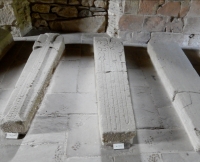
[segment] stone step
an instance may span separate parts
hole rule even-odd
[[[195,150],[198,151],[200,150],[200,111],[199,107],[200,95],[200,80],[199,76],[186,56],[182,50],[177,43],[172,42],[167,44],[161,43],[156,43],[152,41],[148,45],[148,52],[156,70],[160,78],[163,83],[166,90],[181,120],[186,131]]]
[[[9,99],[5,110],[3,119],[1,123],[1,129],[5,132],[19,133],[23,134],[27,132],[30,126],[32,120],[43,97],[45,92],[45,88],[46,88],[51,78],[53,71],[57,64],[63,52],[65,47],[63,41],[63,37],[56,34],[45,34],[39,36],[38,40],[34,43],[33,50],[21,74]]]
[[[132,105],[129,85],[126,66],[124,50],[122,43],[116,39],[104,38],[106,37],[100,38],[95,37],[94,40],[95,69],[97,96],[99,116],[100,130],[102,141],[102,143],[106,145],[110,145],[114,143],[123,143],[132,144],[134,138],[136,134],[136,129],[135,122]]]
[[[1,59],[6,53],[14,43],[12,36],[9,31],[5,30],[0,28],[0,61]]]

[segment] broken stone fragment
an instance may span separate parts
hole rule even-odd
[[[65,47],[63,42],[63,37],[56,34],[44,34],[39,36],[38,40],[34,43],[33,50],[19,78],[5,108],[5,109],[1,123],[1,129],[5,132],[25,134],[29,129],[31,123],[40,104],[45,93],[45,90],[48,85],[51,78],[53,72],[63,52]]]

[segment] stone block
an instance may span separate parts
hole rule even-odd
[[[166,27],[166,31],[169,32],[178,33],[182,33],[184,24],[183,25],[183,20],[179,18],[175,18],[170,22],[171,21],[167,22]]]
[[[188,46],[189,39],[189,35],[186,35],[178,33],[168,33],[158,32],[154,32],[156,33],[152,33],[151,36],[151,41],[156,42],[161,42],[166,43],[171,42],[175,42],[179,44],[179,46]]]
[[[152,1],[146,0],[142,0],[144,1],[140,1],[140,6],[138,14],[139,12],[139,14],[148,15],[155,15],[157,11],[159,4],[160,6],[159,0],[150,0]]]
[[[137,14],[139,6],[139,0],[125,0],[127,1],[123,1],[122,6],[123,4],[123,13],[128,14]]]
[[[145,16],[144,20],[143,29],[147,31],[154,32],[164,32],[165,30],[166,25],[167,21],[167,17],[159,16]]]
[[[132,105],[131,98],[130,90],[128,80],[126,65],[124,52],[123,45],[120,41],[116,39],[104,38],[94,38],[94,43],[95,65],[95,71],[97,91],[97,98],[99,113],[100,131],[102,143],[106,145],[111,145],[114,143],[123,143],[132,144],[134,138],[136,134],[136,129],[135,122]]]
[[[178,17],[179,11],[180,13],[181,6],[181,2],[175,2],[177,1],[172,2],[174,1],[168,1],[170,2],[166,2],[163,6],[158,9],[157,14],[163,15],[165,16],[169,16]]]
[[[0,61],[2,57],[3,57],[13,44],[14,42],[12,36],[9,31],[4,30],[0,28]]]
[[[94,3],[95,7],[99,8],[103,8],[106,9],[107,7],[107,1],[103,0],[98,0],[94,1]]]
[[[178,45],[178,44],[173,42],[169,43],[156,43],[151,41],[148,45],[148,52],[154,65],[154,66],[158,73],[161,80],[164,85],[167,92],[182,123],[196,152],[200,150],[200,125],[199,118],[200,112],[199,108],[200,90],[200,80],[199,76],[186,56],[182,50]]]
[[[41,18],[43,18],[43,19],[48,21],[52,20],[56,20],[57,19],[57,15],[55,14],[40,14]]]
[[[35,19],[40,19],[41,18],[39,13],[33,13],[32,12],[31,17]]]
[[[123,31],[141,31],[142,29],[143,22],[144,20],[144,16],[130,15],[124,15],[120,18],[119,23],[119,29]]]
[[[35,20],[35,22],[33,24],[34,26],[38,28],[42,26],[43,27],[48,27],[48,24],[46,20],[39,19]]]
[[[91,17],[74,20],[58,21],[56,21],[50,22],[49,25],[51,29],[60,31],[69,32],[85,32],[98,33],[105,32],[106,23],[106,19],[105,16],[94,16],[96,17]]]
[[[149,41],[151,37],[150,32],[133,32],[119,31],[119,38],[120,38],[126,41],[133,43],[140,43],[145,44]]]
[[[190,9],[190,0],[184,0],[186,1],[182,1],[181,4],[180,16],[181,18],[186,16],[188,13]]]
[[[36,4],[32,6],[32,11],[42,13],[49,13],[50,9],[50,5],[44,4]]]
[[[184,18],[185,25],[183,29],[183,32],[187,34],[200,34],[200,27],[199,29],[200,23],[200,17],[186,17],[188,18]]]
[[[92,16],[92,12],[89,10],[81,10],[78,15],[78,17],[91,17]]]
[[[83,6],[89,7],[88,6],[90,7],[94,5],[94,0],[82,0],[81,5],[82,3],[82,7]]]
[[[30,126],[32,120],[42,99],[45,92],[45,89],[48,84],[54,69],[58,62],[63,52],[65,47],[64,48],[63,38],[57,34],[44,34],[46,35],[41,35],[35,43],[33,47],[33,51],[30,56],[22,72],[10,97],[7,105],[5,109],[3,119],[1,123],[1,129],[5,132],[19,133],[23,134],[27,132]]]
[[[200,1],[196,0],[192,0],[190,5],[191,5],[190,9],[187,15],[187,17],[200,17]]]
[[[59,16],[69,18],[78,17],[78,9],[77,11],[76,7],[72,6],[68,6],[64,7],[54,7],[50,10],[54,13],[55,13]]]

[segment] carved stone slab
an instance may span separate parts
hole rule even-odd
[[[97,91],[98,106],[101,138],[102,138],[102,143],[108,145],[115,143],[127,143],[132,144],[134,136],[136,135],[136,131],[135,122],[132,105],[129,85],[126,66],[124,50],[122,43],[116,39],[104,38],[95,38],[94,41],[95,65],[95,71]]]
[[[170,97],[177,112],[190,139],[193,146],[195,150],[200,151],[200,111],[199,107],[200,101],[200,80],[199,76],[182,50],[179,45],[173,42],[168,44],[160,43],[156,43],[152,41],[148,45],[148,52],[155,67],[162,81],[167,92]]]
[[[30,56],[18,80],[5,109],[4,117],[1,123],[1,128],[4,132],[21,133],[26,133],[30,126],[32,120],[35,114],[42,99],[46,88],[48,84],[54,69],[56,66],[63,52],[65,47],[63,41],[63,37],[56,34],[43,34],[45,35],[40,35],[38,39],[35,43],[33,47],[33,51]]]

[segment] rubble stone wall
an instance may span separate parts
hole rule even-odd
[[[68,32],[104,32],[106,31],[107,17],[107,0],[29,0],[30,4],[32,21],[33,26],[38,29],[48,29],[57,31]]]
[[[200,46],[200,0],[109,0],[109,15],[107,32],[109,35],[118,37],[123,39],[123,40],[135,43],[147,43],[151,39],[173,39],[178,40],[180,44],[185,45],[192,44],[196,46]]]
[[[31,30],[32,27],[31,22],[30,11],[29,2],[26,0],[0,0],[0,27],[1,27],[10,31],[13,36],[22,36],[24,35]]]

